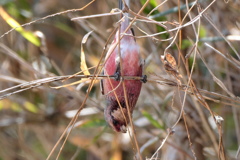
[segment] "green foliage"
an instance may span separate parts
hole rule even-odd
[[[191,47],[193,42],[191,42],[191,41],[187,39],[183,39],[182,42],[181,50],[182,48],[183,50]],[[199,35],[199,39],[201,39],[202,39],[207,36],[207,32],[204,26],[201,26],[200,28]],[[200,45],[201,47],[202,43],[201,40],[198,42],[199,47]]]
[[[203,38],[207,36],[207,31],[204,26],[200,26],[199,38]]]
[[[147,7],[144,9],[144,11],[147,15],[153,8],[157,7],[157,4],[155,0],[150,0]],[[142,5],[145,4],[146,0],[142,0],[140,1]],[[156,12],[155,11],[155,13],[156,13]]]
[[[37,38],[35,34],[34,36],[34,33],[27,31],[23,30],[19,30],[18,29],[17,27],[16,30],[20,31],[19,32],[24,38],[33,44],[39,47],[40,47],[41,43],[38,37]]]
[[[14,2],[8,3],[5,6],[6,10],[7,8],[7,14],[2,8],[1,11],[1,15],[4,19],[11,27],[17,31],[27,40],[33,44],[39,47],[40,47],[41,43],[39,39],[33,32],[25,30],[24,28],[20,26],[20,23],[15,20],[12,16],[18,19],[25,19],[31,17],[30,7],[28,2],[24,0],[20,0],[16,3],[12,3]],[[8,15],[9,14],[11,15]]]
[[[155,0],[150,0],[150,1],[147,6],[144,10],[143,12],[146,14],[149,14],[151,11],[152,10],[157,7],[157,4]],[[161,16],[153,19],[157,20],[155,21],[166,21],[167,19],[165,16]],[[161,32],[166,31],[165,28],[162,27],[158,25],[156,25],[157,31],[157,32]],[[159,36],[163,39],[167,39],[169,36],[169,34],[167,33],[163,34],[162,34]],[[156,11],[152,12],[152,16],[153,15],[160,13],[158,10],[154,10]],[[147,0],[141,0],[141,4],[143,5],[146,1]]]
[[[32,103],[27,101],[27,102],[24,103],[24,107],[29,111],[33,113],[38,113],[39,109],[38,110],[37,106]]]
[[[14,1],[12,0],[1,0],[0,3],[0,5],[4,5],[9,3]]]
[[[4,4],[4,8],[6,8],[7,12],[12,16],[15,18],[23,20],[27,20],[27,19],[32,17],[32,14],[30,5],[28,1],[26,0],[19,0],[12,2],[11,0],[9,1],[8,2]]]
[[[3,101],[0,101],[0,112],[3,108]]]
[[[22,110],[21,106],[17,103],[12,103],[11,105],[11,109],[16,112],[21,112]]]
[[[183,50],[188,48],[192,46],[192,44],[189,40],[185,39],[183,41],[182,39],[182,44],[181,49],[183,49]]]
[[[146,111],[143,110],[141,111],[144,117],[146,117],[153,126],[160,129],[164,129],[164,128],[156,119],[155,120],[153,116]]]
[[[92,119],[88,121],[81,126],[81,127],[86,128],[98,127],[102,126],[106,126],[106,123],[104,119]]]
[[[64,30],[62,31],[66,32],[71,35],[75,35],[77,33],[72,29],[74,28],[71,28],[68,24],[57,22],[56,21],[55,26],[61,30]]]

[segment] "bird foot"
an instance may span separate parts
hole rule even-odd
[[[141,81],[144,83],[148,82],[147,81],[147,75],[143,75]]]
[[[116,81],[120,81],[121,76],[119,72],[116,72],[114,75],[114,77]]]

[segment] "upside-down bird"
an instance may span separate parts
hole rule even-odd
[[[129,27],[129,18],[128,13],[124,12],[122,18],[119,29],[116,33],[113,41],[106,55],[104,69],[103,68],[104,75],[110,76],[115,75],[116,78],[114,79],[107,78],[101,81],[102,88],[102,92],[106,97],[106,106],[104,111],[104,115],[107,122],[115,131],[125,133],[127,130],[127,126],[130,120],[127,107],[127,101],[129,108],[130,114],[131,116],[139,96],[141,90],[142,84],[141,80],[128,80],[120,79],[120,77],[125,76],[142,76],[143,65],[140,57],[139,48],[134,37],[133,29],[128,29],[124,34],[124,31]],[[130,5],[129,0],[125,0],[125,6],[123,5],[122,0],[119,0],[119,8],[123,10]],[[126,97],[128,99],[125,99],[124,94],[124,87],[125,85]]]

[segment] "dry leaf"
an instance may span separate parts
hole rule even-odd
[[[41,46],[41,43],[39,38],[35,35],[33,34],[35,33],[26,30],[14,19],[0,6],[0,15],[13,29],[17,31],[26,39],[33,44],[39,47]]]
[[[58,89],[70,86],[78,84],[85,82],[89,82],[92,80],[90,79],[83,78],[83,79],[69,84],[59,86],[55,87],[51,87],[51,88]]]
[[[90,75],[88,68],[86,64],[85,54],[83,48],[83,44],[85,44],[89,36],[93,31],[88,32],[84,37],[83,37],[81,45],[81,57],[80,55],[81,58],[80,67],[84,74],[85,75]]]
[[[164,66],[164,68],[168,74],[173,75],[177,80],[181,85],[181,83],[180,78],[181,80],[182,76],[183,75],[179,74],[177,67],[176,61],[174,57],[171,54],[167,53],[166,56],[161,56],[161,61],[163,62]]]
[[[165,58],[167,61],[172,67],[172,68],[177,69],[176,62],[175,58],[171,55],[172,54],[167,53]]]

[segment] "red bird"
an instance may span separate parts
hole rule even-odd
[[[108,123],[115,131],[120,132],[125,132],[127,131],[126,127],[129,123],[129,119],[127,107],[126,100],[124,96],[123,81],[120,81],[119,76],[142,76],[142,65],[139,51],[139,47],[136,42],[133,36],[133,32],[131,29],[127,30],[119,44],[119,32],[120,30],[120,37],[124,34],[121,34],[125,31],[129,24],[129,21],[127,13],[124,13],[124,17],[119,30],[117,32],[113,41],[108,51],[105,59],[104,74],[110,76],[115,75],[117,79],[111,79],[109,78],[102,80],[101,84],[102,86],[102,92],[106,97],[107,103],[104,112],[105,118]],[[126,92],[128,100],[128,104],[130,108],[131,116],[139,96],[141,90],[142,84],[141,80],[124,80]],[[125,0],[126,3],[129,7],[129,0]],[[122,0],[119,4],[122,6]],[[120,52],[119,50],[119,46],[120,44]],[[120,65],[120,60],[121,62],[121,68]],[[119,100],[118,104],[117,98]]]

